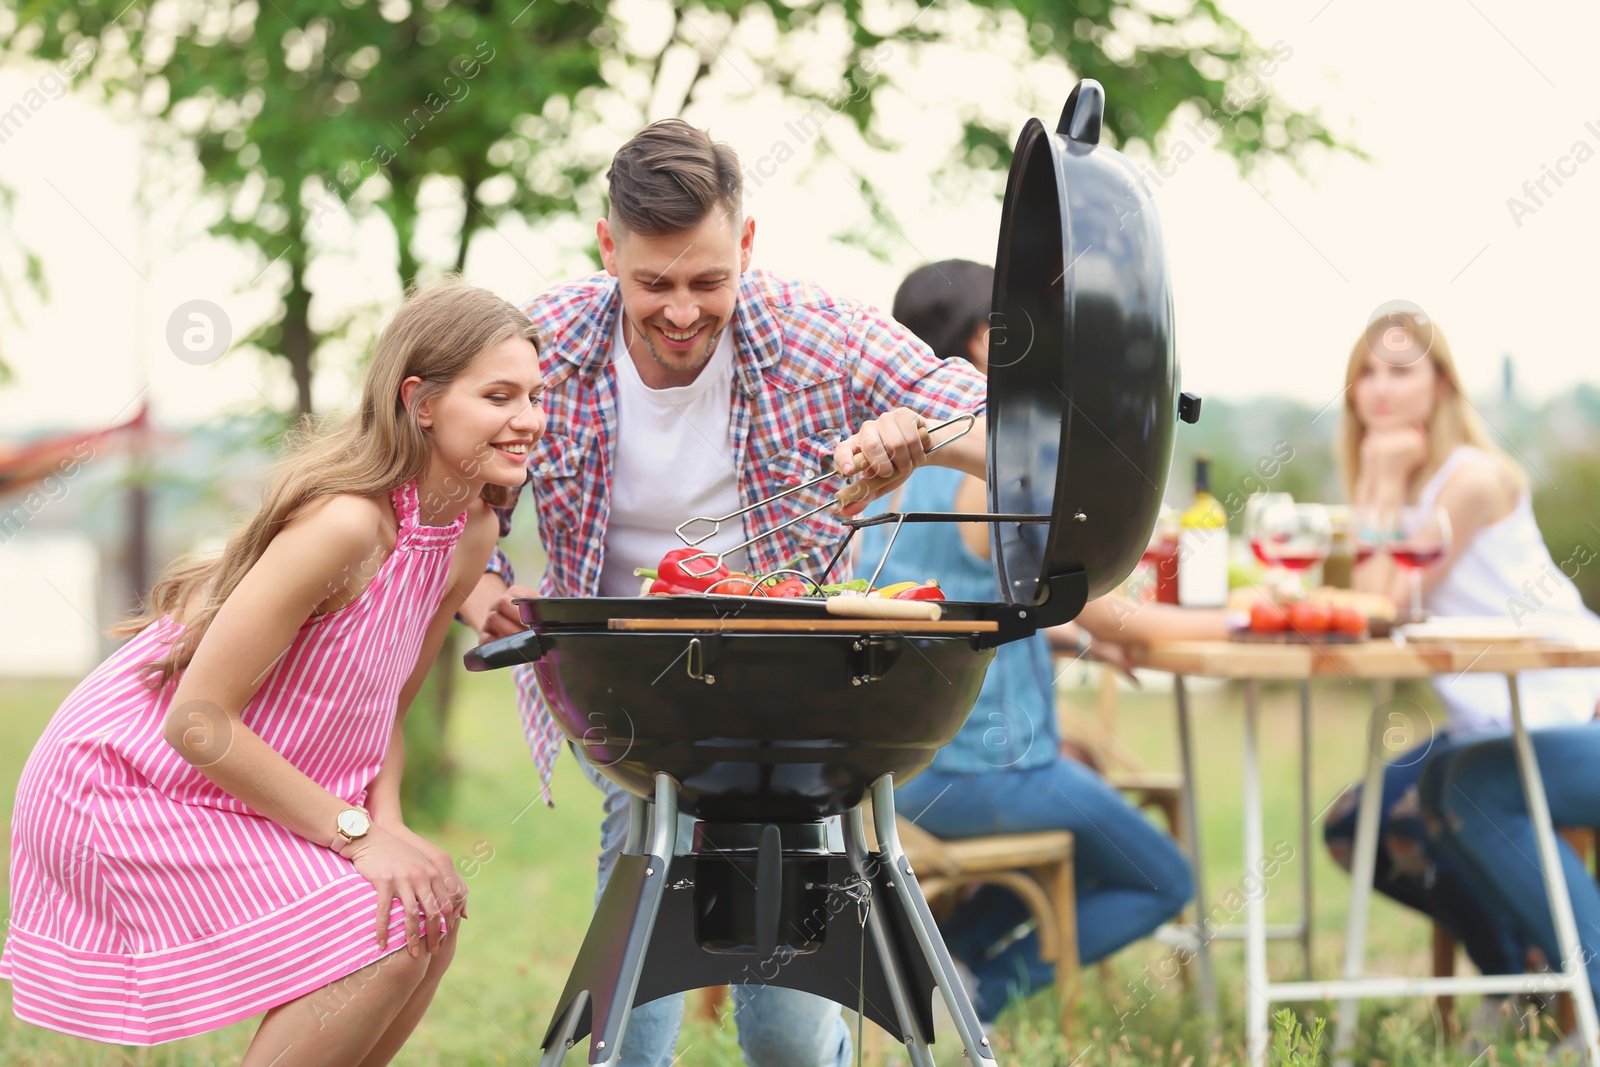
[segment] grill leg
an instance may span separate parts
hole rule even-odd
[[[644,843],[647,831],[649,815],[649,805],[643,798],[629,794],[629,827],[621,852],[625,854],[638,854]]]
[[[902,969],[884,925],[883,908],[869,907],[866,920],[869,934],[877,951],[896,1016],[899,1022],[912,1067],[935,1067],[935,1062],[928,1046],[927,1035],[923,1034],[912,1009]],[[852,868],[858,876],[870,883],[875,881],[868,867],[868,849],[861,807],[857,807],[844,816],[845,849]]]
[[[588,990],[580,990],[559,1020],[552,1028],[552,1034],[540,1058],[539,1067],[560,1067],[566,1052],[573,1042],[573,1036],[589,1002]]]
[[[993,1051],[959,978],[953,961],[920,890],[897,835],[892,775],[883,775],[872,786],[875,827],[882,855],[889,866],[889,879],[901,903],[928,965],[934,976],[962,1041],[968,1061],[974,1067],[996,1063]]]
[[[675,849],[678,808],[676,782],[666,773],[656,773],[654,813],[647,841],[642,833],[644,803],[634,805],[630,842],[637,836],[647,849],[643,854],[621,855],[597,910],[597,919],[591,926],[542,1047],[541,1067],[559,1065],[568,1042],[589,1009],[593,1015],[589,1062],[598,1067],[615,1067],[645,962]],[[610,929],[627,923],[628,934],[619,947],[611,940]],[[608,957],[619,961],[615,964],[594,962]]]

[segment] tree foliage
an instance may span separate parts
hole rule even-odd
[[[1217,144],[1245,164],[1339,143],[1319,121],[1282,103],[1264,76],[1276,58],[1209,0],[1166,13],[1126,0],[989,0],[922,6],[876,0],[707,0],[671,7],[666,39],[639,45],[635,26],[651,0],[153,0],[82,0],[72,5],[0,0],[0,34],[9,27],[8,52],[55,63],[92,47],[93,61],[76,74],[120,108],[152,117],[168,150],[195,153],[206,189],[224,204],[212,230],[258,250],[265,283],[282,293],[279,311],[247,341],[288,360],[302,413],[311,409],[311,378],[317,346],[348,323],[313,323],[308,269],[327,248],[323,227],[329,215],[347,211],[358,220],[380,212],[392,226],[397,279],[410,285],[427,266],[461,267],[473,235],[509,216],[539,218],[599,204],[592,185],[615,145],[589,136],[608,115],[647,120],[683,110],[721,65],[737,67],[753,92],[767,87],[845,115],[869,146],[891,150],[897,140],[875,124],[883,49],[919,50],[967,44],[974,34],[955,14],[976,18],[979,38],[1019,42],[1026,53],[1104,82],[1111,102],[1106,125],[1115,140],[1150,144],[1186,104],[1217,124]],[[422,264],[415,249],[424,185],[442,177],[454,187],[459,213],[454,263]],[[1005,168],[1014,123],[965,114],[957,168]],[[660,100],[675,61],[685,59],[693,73],[675,83],[675,99]],[[844,47],[813,47],[842,27]],[[869,203],[882,203],[866,182]]]

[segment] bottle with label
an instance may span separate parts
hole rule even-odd
[[[1181,605],[1192,607],[1224,607],[1228,597],[1229,551],[1226,512],[1209,490],[1209,457],[1202,453],[1195,461],[1195,500],[1181,516],[1178,552],[1178,600]]]

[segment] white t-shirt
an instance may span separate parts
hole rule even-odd
[[[734,372],[731,324],[723,330],[708,364],[690,385],[657,390],[645,386],[622,337],[624,317],[620,309],[610,351],[617,387],[617,428],[611,480],[611,500],[599,594],[609,597],[637,596],[644,581],[633,573],[636,568],[655,568],[667,551],[684,546],[674,529],[690,517],[726,515],[741,508],[733,450],[729,440]],[[745,539],[742,522],[736,518],[700,547],[717,553]],[[732,571],[746,566],[746,552],[741,549],[723,560]],[[699,523],[687,532],[692,537],[710,527]]]

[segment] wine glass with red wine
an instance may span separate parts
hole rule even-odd
[[[1402,536],[1390,545],[1390,553],[1396,564],[1408,572],[1411,590],[1410,621],[1422,621],[1425,617],[1422,602],[1422,571],[1439,563],[1449,551],[1451,532],[1448,514],[1442,507],[1436,505],[1429,507],[1409,507],[1402,511]]]
[[[1326,506],[1314,503],[1271,502],[1261,508],[1256,521],[1258,551],[1273,563],[1289,570],[1295,575],[1301,592],[1305,591],[1304,573],[1323,561],[1330,552],[1332,540],[1332,525]]]
[[[1381,551],[1388,551],[1393,542],[1404,538],[1398,509],[1363,506],[1352,509],[1351,541],[1354,565],[1359,566]]]
[[[1271,557],[1265,534],[1261,529],[1260,518],[1266,509],[1277,506],[1294,504],[1292,495],[1282,492],[1260,492],[1254,494],[1247,500],[1243,517],[1243,533],[1257,561],[1267,568],[1276,567],[1276,561]]]

